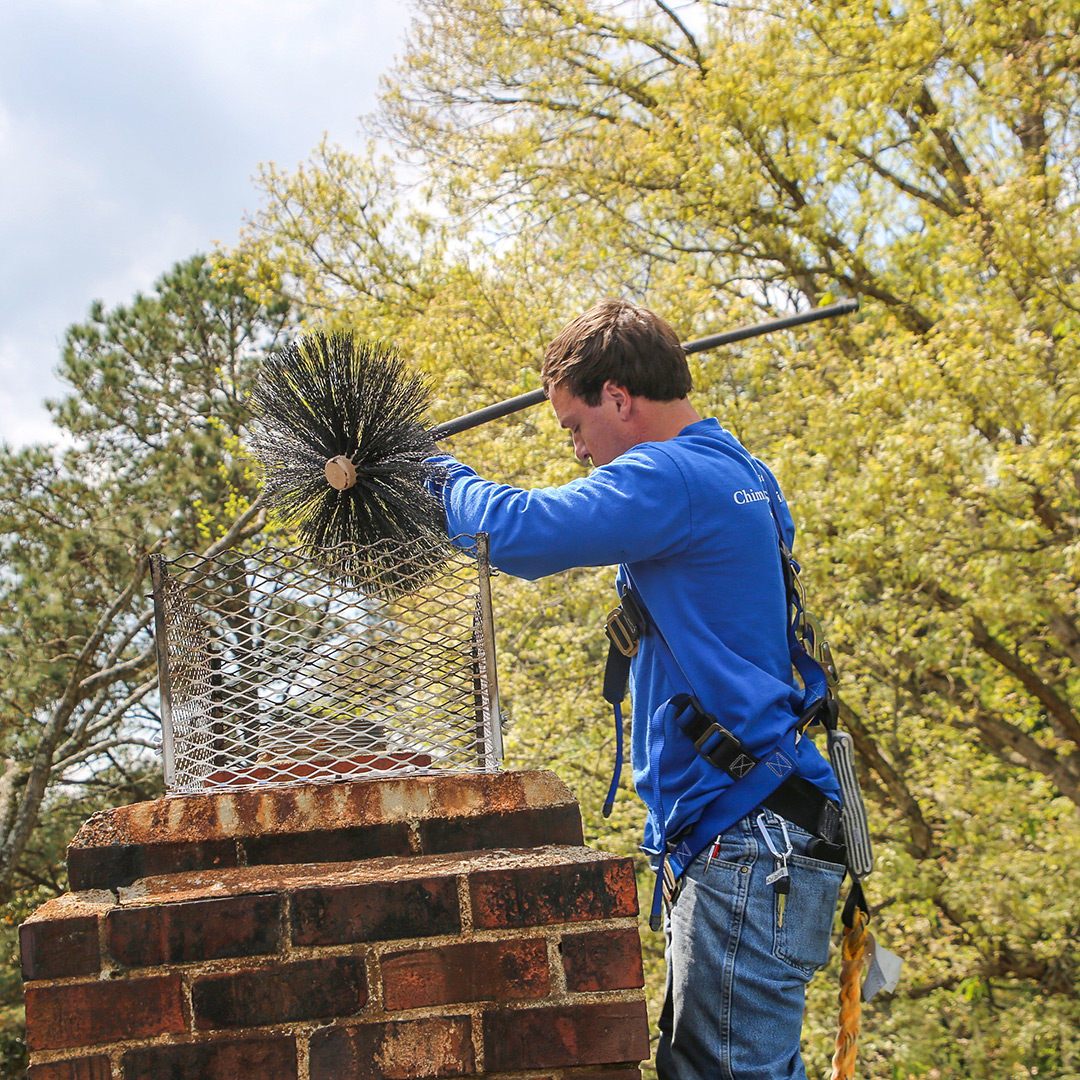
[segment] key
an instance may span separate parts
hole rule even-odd
[[[778,870],[774,870],[769,876],[773,878],[772,890],[777,896],[777,927],[783,930],[784,922],[784,909],[787,905],[787,894],[792,891],[792,876],[787,871],[787,865],[786,860]]]

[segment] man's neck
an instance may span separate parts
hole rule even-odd
[[[703,419],[687,398],[661,402],[635,396],[634,404],[637,415],[639,441],[665,441],[675,437],[686,427]]]

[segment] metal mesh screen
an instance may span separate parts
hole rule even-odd
[[[166,787],[172,793],[332,780],[433,770],[494,771],[502,755],[485,536],[478,536],[472,554],[450,547],[444,569],[418,588],[390,595],[356,577],[357,550],[347,544],[310,559],[270,547],[252,555],[228,551],[211,559],[189,553],[174,559],[152,556]],[[382,543],[373,563],[392,563],[397,554],[391,541]]]

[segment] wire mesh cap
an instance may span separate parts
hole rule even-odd
[[[486,537],[457,538],[440,573],[414,590],[386,597],[376,585],[369,590],[353,574],[344,585],[340,565],[356,569],[359,555],[381,566],[401,554],[400,545],[384,540],[361,554],[350,544],[306,554],[268,547],[254,553],[227,552],[210,559],[189,552],[174,559],[152,556],[166,782],[170,793],[322,781],[435,770],[494,771],[501,757]]]

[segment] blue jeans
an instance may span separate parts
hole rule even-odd
[[[786,822],[793,852],[788,861],[791,884],[780,923],[778,895],[765,879],[778,865],[756,825],[757,810],[721,835],[718,855],[709,862],[712,844],[683,873],[681,890],[666,919],[667,986],[655,1064],[660,1080],[806,1080],[799,1047],[807,983],[828,957],[833,918],[844,872],[842,866],[806,857],[810,834]],[[765,810],[765,822],[777,852],[786,850],[779,818]]]

